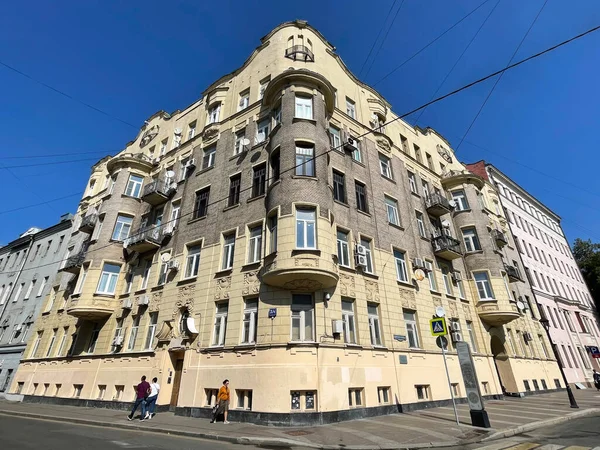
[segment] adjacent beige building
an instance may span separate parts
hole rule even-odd
[[[442,305],[453,328],[452,341],[463,340],[471,345],[482,394],[489,396],[557,388],[561,378],[534,306],[520,309],[512,291],[532,297],[530,286],[512,262],[517,252],[494,186],[458,163],[448,142],[432,129],[413,128],[392,112],[385,98],[351,74],[331,44],[303,20],[281,24],[261,40],[261,44],[239,69],[211,84],[194,104],[170,114],[160,111],[148,119],[137,137],[115,156],[102,159],[94,167],[78,212],[78,222],[71,240],[78,246],[63,269],[78,276],[58,294],[65,298],[35,322],[33,335],[11,388],[31,401],[89,404],[109,401],[116,408],[132,400],[140,375],[157,376],[162,387],[158,404],[193,416],[207,416],[223,378],[231,379],[233,419],[285,424],[317,423],[431,406],[451,399],[440,350],[428,327],[437,307]],[[453,343],[448,358],[453,393],[462,399],[465,391]]]

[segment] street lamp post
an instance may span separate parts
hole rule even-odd
[[[563,380],[565,385],[571,408],[579,408],[565,374],[564,369],[560,361],[557,350],[555,345],[552,341],[549,330],[550,326],[549,320],[544,317],[539,320],[540,324],[544,327],[545,330],[556,360],[559,366]]]

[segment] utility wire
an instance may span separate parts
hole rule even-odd
[[[457,26],[491,0],[485,0],[478,6],[447,29],[423,47],[391,71],[378,81],[373,84],[373,86],[376,86],[394,73],[425,50],[432,45],[449,32]]]
[[[379,31],[375,40],[373,43],[369,52],[358,73],[359,78],[376,45],[383,30],[384,26],[381,27],[380,26]],[[392,11],[398,0],[394,0],[394,1],[386,16],[385,21],[384,19],[383,26],[386,23]]]
[[[99,158],[88,158],[84,159],[72,160],[60,161],[46,162],[40,163],[6,166],[2,167],[5,169],[22,168],[27,167],[42,166],[62,164],[67,164],[80,162],[91,161],[97,161]]]
[[[69,94],[54,87],[33,77],[18,69],[0,60],[0,64],[10,70],[26,78],[55,92],[90,109],[95,111],[115,120],[120,122],[137,130],[139,128],[132,124],[111,114],[88,103],[78,99]]]
[[[13,156],[2,156],[2,160],[11,159],[27,159],[46,158],[53,157],[72,156],[88,154],[106,154],[106,151],[99,150],[99,151],[82,152],[62,153],[53,154],[37,155]]]
[[[464,140],[469,133],[472,128],[480,115],[496,87],[501,80],[504,73],[503,71],[495,81],[495,82],[469,126],[458,144],[455,149],[455,152],[457,152],[462,144]],[[542,6],[535,17],[522,39],[509,60],[507,66],[511,63],[514,58],[532,29],[547,4],[548,0],[545,0]]]
[[[9,210],[1,211],[0,210],[0,214],[5,214],[13,212],[31,208],[42,205],[46,205],[57,201],[76,196],[78,196],[82,195],[82,192],[78,192],[76,193],[75,193],[64,196],[35,204],[25,206]]]
[[[394,24],[399,13],[403,6],[405,0],[402,0],[402,2],[396,12],[392,21],[389,26],[383,39],[380,44],[378,49],[368,69],[365,74],[365,78],[367,77],[371,70],[389,34]]]
[[[386,126],[404,118],[432,104],[434,104],[483,82],[506,71],[514,68],[568,44],[574,41],[582,38],[600,29],[599,25],[546,49],[521,60],[506,67],[476,80],[445,94],[391,120],[382,125]],[[316,158],[324,156],[343,147],[343,143],[318,155],[303,163],[297,164],[287,169],[280,171],[280,175],[287,172],[292,171],[310,161],[316,160]],[[176,219],[172,219],[161,224],[161,227],[196,213],[194,209],[189,212],[184,214]],[[207,203],[207,207],[221,202],[227,200],[229,196]],[[114,245],[110,243],[87,252],[88,254]],[[50,265],[56,264],[56,261],[52,263],[28,268],[23,270],[30,270]],[[370,130],[358,136],[357,140],[374,132],[374,130]],[[140,236],[148,230],[144,230],[133,234],[128,237],[133,237]],[[245,192],[251,190],[252,186],[242,189],[239,193]],[[274,177],[270,177],[264,181],[272,181]],[[17,273],[15,272],[0,272],[2,274]]]
[[[490,11],[467,45],[462,52],[435,91],[430,100],[434,98],[438,93],[442,87],[454,70],[462,58],[468,50],[483,28],[499,4],[501,0],[498,0],[494,6]],[[425,112],[427,108],[423,108],[415,121],[415,125],[417,125],[420,119]]]

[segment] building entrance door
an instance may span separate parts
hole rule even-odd
[[[182,371],[184,362],[183,355],[175,357],[178,358],[174,362],[174,370],[173,385],[170,404],[171,407],[176,407],[178,402],[180,386],[181,384]]]
[[[508,356],[503,341],[497,336],[493,336],[491,339],[491,349],[494,356],[494,362],[503,391],[503,393],[515,393],[519,392],[517,384],[512,370],[511,363]]]

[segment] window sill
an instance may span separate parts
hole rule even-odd
[[[415,353],[425,353],[428,351],[426,350],[421,348],[415,347],[409,347],[408,350]]]
[[[40,314],[43,315],[41,316],[48,315],[52,312],[50,311],[44,311]]]
[[[263,199],[265,198],[266,194],[263,194],[259,195],[252,197],[247,200],[247,203],[250,203],[258,200]]]
[[[440,296],[441,298],[442,293],[438,291],[432,290],[430,288],[430,293],[433,295]]]
[[[405,229],[400,225],[394,224],[390,222],[388,222],[388,225],[392,227],[396,228],[400,230],[405,231]]]
[[[305,180],[318,181],[318,179],[316,176],[304,175],[298,175],[296,174],[291,176],[292,179],[301,179]]]
[[[397,184],[395,180],[394,179],[387,176],[383,174],[381,174],[382,178],[386,180],[395,184]]]
[[[134,295],[137,295],[145,293],[147,290],[147,288],[142,288],[144,289],[139,289],[135,291],[134,290]]]
[[[346,272],[357,273],[357,270],[354,268],[350,266],[346,266],[344,265],[338,264],[339,269],[344,271]]]
[[[233,205],[229,206],[228,206],[223,209],[223,212],[237,208],[241,205],[240,204],[239,202]]]
[[[453,300],[457,300],[457,297],[455,295],[446,293],[446,297]]]
[[[408,282],[401,281],[396,279],[398,286],[402,286],[409,287],[414,289],[415,287],[414,285]]]
[[[465,252],[465,256],[468,256],[476,254],[482,254],[485,252],[482,250],[473,250],[475,251]]]
[[[226,275],[230,275],[232,273],[233,269],[232,267],[230,268],[226,268],[216,272],[215,275],[218,278]]]
[[[314,346],[318,345],[318,342],[314,341],[288,341],[287,344],[289,346]]]
[[[123,194],[120,196],[123,198],[127,198],[135,200],[139,202],[141,202],[141,197],[134,197],[129,195]]]
[[[75,293],[71,294],[70,298],[79,298],[81,295],[81,293]]]
[[[337,200],[334,198],[334,203],[345,207],[347,208],[351,207],[345,202],[344,202]]]
[[[432,241],[428,238],[424,236],[420,236],[420,239],[427,242],[431,242]]]
[[[386,346],[378,345],[373,345],[372,348],[374,350],[383,350],[387,351],[389,350]]]
[[[292,256],[296,256],[302,254],[311,254],[316,256],[320,256],[321,254],[321,250],[317,249],[303,248],[296,248],[292,250],[291,255]]]
[[[419,198],[421,198],[421,195],[417,192],[411,191],[411,194],[416,197]]]
[[[357,159],[352,158],[352,161],[357,164],[363,167],[366,167],[364,163],[361,161],[355,160]]]
[[[375,279],[379,279],[379,277],[378,275],[374,273],[370,273],[368,272],[362,271],[362,275],[367,277]]]
[[[242,266],[241,270],[242,272],[250,270],[258,269],[261,265],[261,261],[259,259],[259,261],[247,263]]]
[[[315,125],[317,124],[317,121],[314,119],[305,118],[297,117],[293,117],[292,119],[292,123],[303,122],[311,123]]]
[[[153,292],[161,290],[165,289],[164,288],[165,284],[161,284],[150,288],[150,291]]]
[[[364,347],[362,345],[354,343],[346,343],[344,344],[346,348],[357,349],[363,349]]]
[[[93,295],[93,297],[110,298],[115,298],[115,294],[101,293],[95,292]]]
[[[211,170],[214,169],[215,165],[204,168],[197,172],[195,176],[198,176]]]
[[[366,216],[370,218],[373,216],[367,211],[363,211],[357,208],[357,212]]]
[[[193,223],[198,222],[207,218],[207,215],[204,216],[189,220],[188,223],[188,225]]]
[[[181,279],[176,283],[178,286],[181,285],[189,284],[194,282],[197,281],[197,276],[192,276],[194,277],[190,277]]]
[[[463,210],[455,209],[454,208],[454,212],[455,214],[466,213],[470,213],[471,211],[471,209],[469,208],[465,209],[461,209]]]

